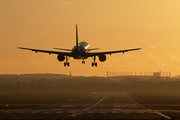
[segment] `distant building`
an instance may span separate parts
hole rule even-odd
[[[178,78],[180,78],[180,75],[175,76]]]
[[[159,72],[153,72],[153,76],[156,77],[160,77],[161,75],[161,73]]]

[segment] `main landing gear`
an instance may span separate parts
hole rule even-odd
[[[82,64],[85,64],[85,62],[83,58]]]
[[[95,61],[93,62],[92,63],[92,68],[93,66],[97,67],[97,62],[95,62],[96,58],[96,56],[94,56],[93,60]]]
[[[65,63],[64,61],[64,67],[67,65],[69,68],[70,62],[69,64],[68,59],[71,58],[67,56],[65,57],[66,61]]]

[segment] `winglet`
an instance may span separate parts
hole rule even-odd
[[[78,32],[77,23],[76,26],[76,47],[78,47]]]

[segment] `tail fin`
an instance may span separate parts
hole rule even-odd
[[[76,26],[76,47],[78,47],[78,32],[77,23]]]

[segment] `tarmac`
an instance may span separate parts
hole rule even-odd
[[[40,119],[45,120],[43,119],[68,120],[120,120],[169,120],[173,119],[169,116],[164,114],[157,111],[154,111],[148,108],[147,108],[133,100],[131,97],[129,97],[127,93],[96,93],[94,92],[80,97],[54,104],[40,104],[36,107],[29,108],[25,109],[8,109],[0,110],[0,119],[8,120],[9,119]]]

